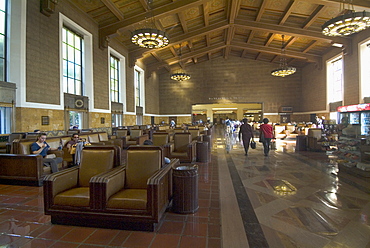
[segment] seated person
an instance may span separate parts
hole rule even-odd
[[[76,149],[72,149],[74,144],[75,146],[79,141],[79,135],[78,133],[74,133],[71,137],[71,139],[66,145],[66,149],[67,147],[68,151],[72,156],[73,166],[75,163],[75,157]]]
[[[51,170],[53,173],[58,171],[58,163],[60,163],[63,161],[62,158],[58,157],[52,158],[46,158],[48,150],[58,150],[56,149],[52,149],[46,142],[46,134],[44,133],[40,133],[37,137],[37,141],[31,144],[31,152],[34,154],[40,154],[43,158],[43,162],[44,164],[48,164],[51,168]]]

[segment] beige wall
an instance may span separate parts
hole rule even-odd
[[[89,128],[94,128],[111,127],[111,115],[110,113],[106,113],[90,112],[89,115]],[[103,120],[101,119],[104,118]],[[104,123],[101,122],[103,121]]]
[[[47,109],[29,108],[16,108],[16,132],[32,132],[37,129],[39,130],[46,131],[61,130],[65,130],[64,121],[64,110],[51,110]],[[42,125],[42,116],[49,116],[49,125]]]
[[[300,68],[294,75],[284,78],[279,78],[271,76],[270,72],[279,65],[266,62],[257,61],[234,57],[230,57],[226,59],[220,57],[206,62],[197,64],[193,66],[186,67],[186,71],[191,75],[192,79],[182,82],[176,82],[170,79],[169,73],[160,75],[160,110],[161,114],[191,114],[191,104],[220,103],[227,103],[264,102],[264,112],[276,113],[281,106],[292,106],[298,111],[300,110],[301,88],[301,73]]]

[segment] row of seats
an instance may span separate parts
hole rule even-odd
[[[82,150],[82,158],[80,166],[71,168],[48,175],[44,181],[44,194],[45,214],[50,215],[52,223],[57,224],[78,225],[124,229],[133,229],[149,231],[153,231],[169,204],[172,197],[172,172],[171,168],[179,164],[179,159],[172,159],[170,164],[163,164],[163,153],[161,147],[149,146],[130,146],[127,150],[127,158],[125,166],[115,166],[114,159],[116,151],[99,146],[98,150],[92,146]]]

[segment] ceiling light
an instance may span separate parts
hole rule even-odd
[[[322,27],[322,34],[329,36],[345,36],[362,31],[363,30],[370,27],[370,13],[365,11],[361,12],[355,12],[353,5],[348,3],[348,7],[349,8],[345,9],[345,4],[343,1],[340,8],[340,14],[336,17],[326,22]]]
[[[143,29],[139,29],[134,31],[132,35],[131,42],[141,47],[146,48],[152,49],[164,47],[168,45],[169,44],[169,40],[165,32],[164,32],[160,30],[149,28],[145,28]]]
[[[282,45],[280,63],[280,68],[276,69],[271,72],[271,75],[275,76],[284,77],[295,73],[296,72],[296,68],[294,67],[288,67],[287,65],[285,53],[284,40],[284,35],[282,35]]]
[[[167,34],[163,31],[157,29],[154,22],[154,18],[151,11],[150,5],[151,1],[149,0],[147,1],[149,10],[148,12],[149,16],[150,17],[145,19],[145,25],[146,27],[139,29],[135,30],[132,34],[132,38],[131,39],[132,43],[133,43],[141,47],[146,48],[152,49],[161,48],[167,46],[169,43],[169,39]]]
[[[172,74],[171,77],[172,80],[181,81],[185,81],[190,79],[191,77],[190,75],[184,72],[179,72]]]
[[[192,77],[184,71],[180,69],[181,70],[175,73],[171,74],[170,78],[173,80],[178,81],[185,81],[190,79]],[[181,45],[180,43],[179,55],[180,59],[179,57],[179,63],[181,67],[181,62],[182,54],[181,49]]]

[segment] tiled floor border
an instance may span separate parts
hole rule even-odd
[[[269,247],[268,243],[266,239],[255,212],[250,200],[241,180],[234,163],[230,154],[226,153],[226,158],[227,164],[233,185],[239,207],[241,216],[243,221],[244,228],[250,247]]]

